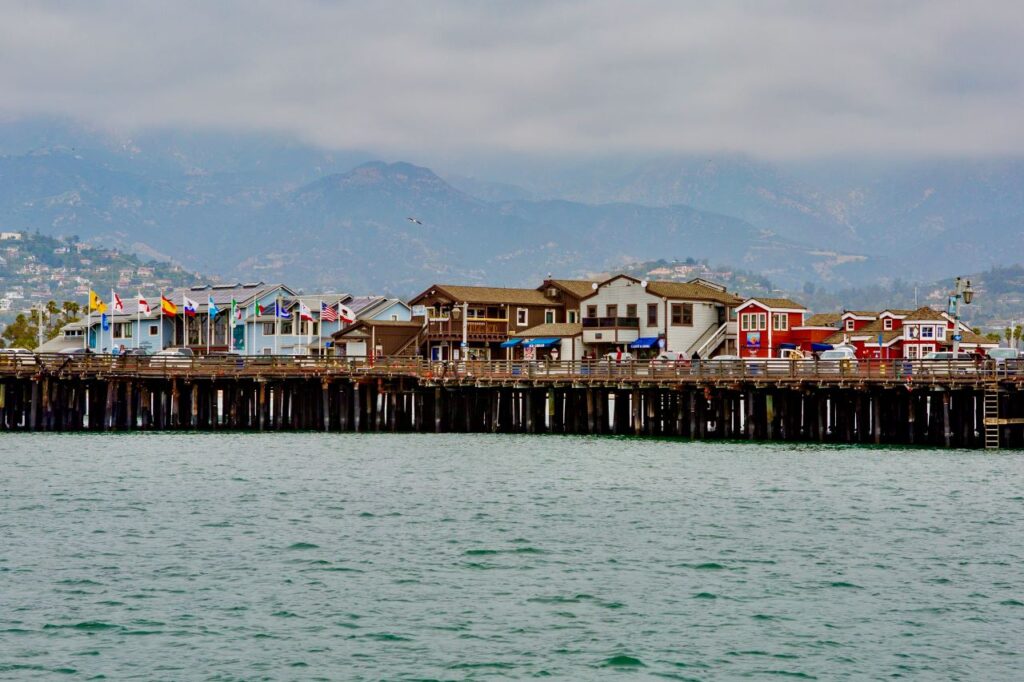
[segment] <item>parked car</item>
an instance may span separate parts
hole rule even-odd
[[[988,349],[986,366],[989,371],[994,369],[1001,373],[1011,374],[1015,374],[1024,369],[1024,361],[1019,350],[1015,348],[1000,348]]]
[[[739,356],[723,354],[704,360],[692,361],[692,372],[696,374],[729,375],[742,375],[744,372],[744,365],[743,361]]]
[[[921,374],[943,375],[966,374],[977,372],[978,367],[973,355],[966,352],[937,351],[928,353],[921,360]]]
[[[818,357],[815,367],[818,373],[825,373],[854,374],[859,371],[859,364],[856,356],[856,352],[854,348],[844,346],[822,351]]]
[[[59,354],[64,355],[80,356],[91,355],[95,355],[95,352],[90,349],[83,347],[75,347],[73,348],[69,348],[59,351]]]
[[[36,357],[33,351],[23,348],[0,348],[0,363],[7,365],[23,366],[36,364]]]
[[[150,359],[150,364],[154,366],[175,367],[187,367],[192,365],[194,354],[190,348],[179,347],[177,348],[169,348],[161,350],[153,354]]]

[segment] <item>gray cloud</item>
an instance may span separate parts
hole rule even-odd
[[[424,153],[544,153],[741,151],[766,156],[800,156],[855,152],[982,154],[1024,153],[1024,130],[1018,117],[1024,103],[1024,4],[1016,0],[971,3],[955,0],[884,2],[510,2],[505,3],[423,2],[334,3],[296,0],[288,2],[182,2],[0,3],[0,114],[7,116],[61,115],[118,131],[178,127],[285,132],[322,145]]]

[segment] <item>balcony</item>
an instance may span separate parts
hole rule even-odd
[[[508,338],[509,322],[503,318],[471,318],[467,318],[466,329],[466,337],[468,341],[481,341],[485,342],[502,341]],[[463,321],[450,318],[433,318],[428,321],[426,334],[428,338],[436,340],[444,340],[461,341],[463,337]]]
[[[582,319],[583,335],[583,343],[588,344],[620,344],[631,343],[639,338],[640,319],[636,317],[587,317]]]

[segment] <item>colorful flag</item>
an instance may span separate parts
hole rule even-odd
[[[350,309],[343,305],[339,303],[338,306],[338,314],[343,323],[350,324],[355,321],[356,317],[355,313]]]
[[[109,331],[110,327],[110,322],[107,314],[105,312],[101,314],[101,327],[103,331]]]
[[[334,306],[330,306],[323,302],[321,304],[320,318],[323,322],[333,322],[339,320],[338,311]]]
[[[177,306],[171,301],[161,294],[161,306],[162,314],[174,317],[177,315]]]
[[[282,319],[291,319],[291,314],[281,306],[279,302],[275,302],[275,315]]]
[[[262,316],[266,314],[267,314],[267,307],[260,303],[257,303],[258,315]]]
[[[216,316],[219,312],[219,310],[215,304],[211,294],[208,297],[208,314],[211,318]]]
[[[140,312],[148,316],[151,315],[151,310],[149,305],[145,298],[142,296],[141,292],[138,292],[137,305]]]
[[[89,290],[89,312],[98,312],[102,313],[107,310],[107,306],[98,295],[95,291]]]
[[[231,326],[235,326],[236,322],[240,322],[243,317],[241,308],[233,297],[230,304],[230,322]]]
[[[124,306],[122,301],[118,295],[111,289],[112,307],[114,312],[124,312]]]
[[[183,303],[184,313],[186,316],[193,317],[195,316],[198,307],[197,303],[186,296],[183,296]]]
[[[299,303],[299,310],[298,312],[300,320],[314,321],[312,314],[311,309],[300,300]]]

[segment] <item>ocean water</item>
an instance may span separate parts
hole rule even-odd
[[[636,439],[465,435],[351,435],[267,434],[1,435],[0,440],[0,679],[329,679],[334,680],[539,678],[802,679],[1024,680],[1024,458],[1022,454],[694,443]]]

